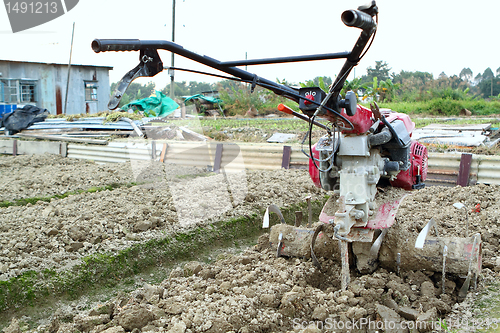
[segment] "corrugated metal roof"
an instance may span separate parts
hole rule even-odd
[[[47,119],[43,122],[36,123],[27,128],[30,130],[41,129],[66,129],[79,128],[83,129],[104,130],[133,130],[133,127],[127,122],[123,120],[119,120],[115,122],[111,122],[103,123],[106,119],[103,117],[94,117],[90,118],[85,118],[79,119],[72,121],[67,121],[64,119]],[[144,122],[137,120],[133,122],[138,126],[141,126]]]
[[[0,59],[0,62],[4,61],[5,62],[25,63],[39,64],[48,65],[53,65],[68,66],[68,64],[60,63],[49,63],[45,62],[29,61],[12,60],[4,59]],[[91,67],[108,68],[111,70],[113,69],[113,66],[93,65],[75,64],[71,64],[71,66],[87,67]]]

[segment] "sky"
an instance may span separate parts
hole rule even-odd
[[[368,1],[304,0],[176,0],[176,20],[175,41],[187,49],[223,61],[249,59],[347,51],[351,50],[361,30],[345,26],[339,18],[345,9],[354,9]],[[375,61],[383,60],[398,74],[401,70],[431,72],[436,78],[442,71],[449,75],[459,74],[463,68],[469,67],[475,76],[489,67],[494,71],[500,67],[500,46],[498,34],[498,14],[500,10],[500,0],[421,0],[417,1],[399,0],[379,0],[379,25],[374,44],[348,79],[366,74],[366,67],[375,67]],[[65,63],[69,61],[73,22],[75,29],[72,59],[73,64],[113,66],[109,82],[115,82],[139,63],[139,52],[118,52],[94,53],[90,46],[94,38],[172,40],[172,0],[133,1],[129,0],[80,0],[76,7],[62,16],[44,24],[22,32],[12,33],[5,8],[0,8],[0,59],[38,62]],[[335,76],[343,65],[343,59],[300,63],[248,66],[247,70],[269,80],[284,79],[294,83],[303,82],[318,76]],[[175,81],[216,82],[219,78],[176,71]],[[174,66],[220,73],[190,60],[176,55]],[[152,80],[160,90],[171,80],[165,71],[152,78],[142,78],[135,81],[144,84]],[[165,67],[170,65],[170,52],[159,50]]]

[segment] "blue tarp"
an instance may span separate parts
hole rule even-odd
[[[135,100],[121,107],[121,109],[126,110],[130,108],[138,110],[143,111],[145,116],[150,117],[164,117],[170,114],[180,106],[176,102],[159,91],[155,91],[157,96],[153,96],[139,100]]]

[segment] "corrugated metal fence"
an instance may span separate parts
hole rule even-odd
[[[220,157],[220,165],[227,170],[239,170],[243,169],[264,170],[280,169],[283,161],[283,145],[275,144],[250,144],[240,143],[236,144],[226,143],[176,142],[156,142],[146,144],[112,142],[107,146],[68,144],[68,157],[91,160],[102,163],[115,162],[125,162],[129,160],[140,160],[161,159],[166,163],[180,164],[180,165],[201,167],[214,166],[216,159],[217,145],[222,145],[222,153]],[[308,161],[306,156],[300,151],[300,147],[293,146],[291,150],[289,164],[291,168],[305,167]],[[165,148],[165,156],[162,158],[162,153]]]
[[[308,159],[301,151],[300,146],[291,146],[289,160],[282,144],[220,143],[178,142],[155,142],[141,144],[114,142],[107,146],[100,146],[68,144],[68,157],[93,160],[97,162],[124,162],[130,160],[141,160],[160,159],[167,163],[171,163],[189,166],[207,167],[212,168],[219,166],[227,171],[244,169],[265,170],[280,169],[283,165],[293,168],[305,168],[308,164]],[[427,184],[456,186],[462,157],[462,153],[429,153],[429,167]],[[500,156],[472,155],[472,160],[470,164],[470,183],[500,184]],[[216,151],[219,144],[219,157]]]

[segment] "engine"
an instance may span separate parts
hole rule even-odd
[[[313,146],[312,151],[316,161],[309,160],[309,173],[315,185],[338,194],[342,209],[335,213],[335,222],[340,236],[347,236],[353,227],[366,228],[369,220],[373,220],[377,214],[377,208],[374,201],[378,183],[384,179],[394,186],[409,190],[423,188],[427,173],[427,148],[418,142],[411,140],[411,135],[415,125],[406,114],[387,111],[380,112],[378,108],[370,110],[358,104],[355,114],[349,117],[343,110],[343,115],[353,124],[353,128],[349,130],[343,130],[336,136],[324,136]]]

